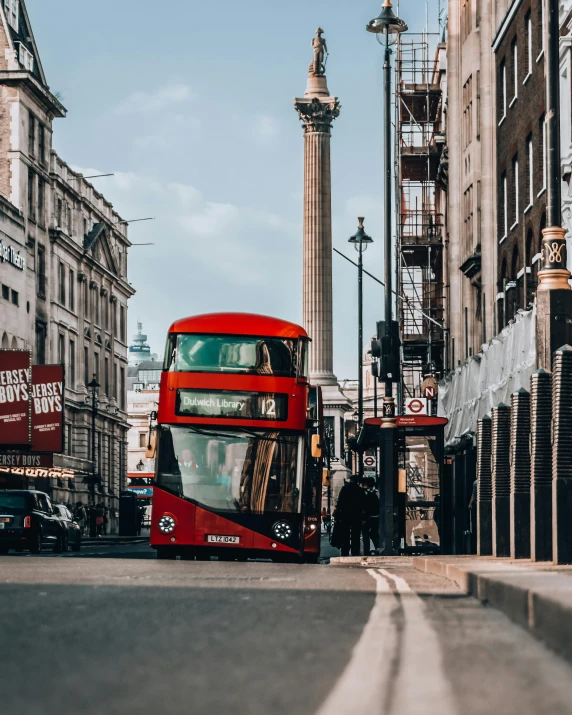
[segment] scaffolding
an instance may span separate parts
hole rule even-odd
[[[443,199],[438,177],[445,138],[443,122],[443,94],[441,84],[440,52],[443,48],[438,34],[424,33],[402,35],[396,47],[396,142],[395,153],[397,230],[396,240],[398,293],[401,297],[398,309],[402,347],[402,369],[401,400],[421,395],[421,384],[426,374],[443,375],[444,333],[442,328],[444,315],[443,268],[444,216],[440,209]]]

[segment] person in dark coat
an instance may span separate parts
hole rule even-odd
[[[364,478],[365,507],[362,531],[364,547],[364,555],[370,555],[369,544],[370,546],[370,539],[374,546],[374,554],[379,546],[379,508],[380,504],[378,495],[375,486],[375,480],[372,476]]]
[[[358,475],[352,475],[348,483],[344,485],[340,491],[334,516],[340,528],[341,556],[348,556],[351,549],[351,556],[360,556],[360,540],[365,504],[365,491],[358,485]]]

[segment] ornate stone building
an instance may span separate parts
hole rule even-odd
[[[52,149],[53,120],[65,117],[66,110],[47,84],[24,0],[8,0],[0,4],[0,249],[4,260],[0,260],[1,305],[0,310],[1,347],[32,349],[34,364],[58,363],[65,364],[65,454],[55,456],[56,469],[42,478],[41,487],[51,492],[54,498],[68,502],[88,499],[83,477],[94,473],[102,479],[94,497],[112,507],[117,507],[119,491],[125,484],[127,449],[126,381],[127,377],[127,301],[134,292],[127,280],[127,226],[111,205],[81,174],[74,172]],[[92,437],[92,402],[86,386],[95,375],[100,386],[96,406],[95,433]],[[95,465],[91,459],[92,439],[95,446]]]

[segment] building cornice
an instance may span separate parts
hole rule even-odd
[[[14,70],[2,70],[0,73],[0,84],[11,85],[24,85],[29,92],[38,100],[43,103],[54,117],[64,118],[68,112],[58,99],[47,89],[30,73],[24,70],[12,71]]]
[[[522,3],[522,0],[514,0],[505,15],[493,40],[492,45],[493,52],[496,53],[500,45],[504,39],[509,28],[516,14]]]

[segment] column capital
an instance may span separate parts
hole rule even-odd
[[[340,115],[341,105],[336,97],[314,97],[310,98],[298,98],[294,100],[294,105],[303,124],[305,133],[318,132],[329,133],[334,120]]]

